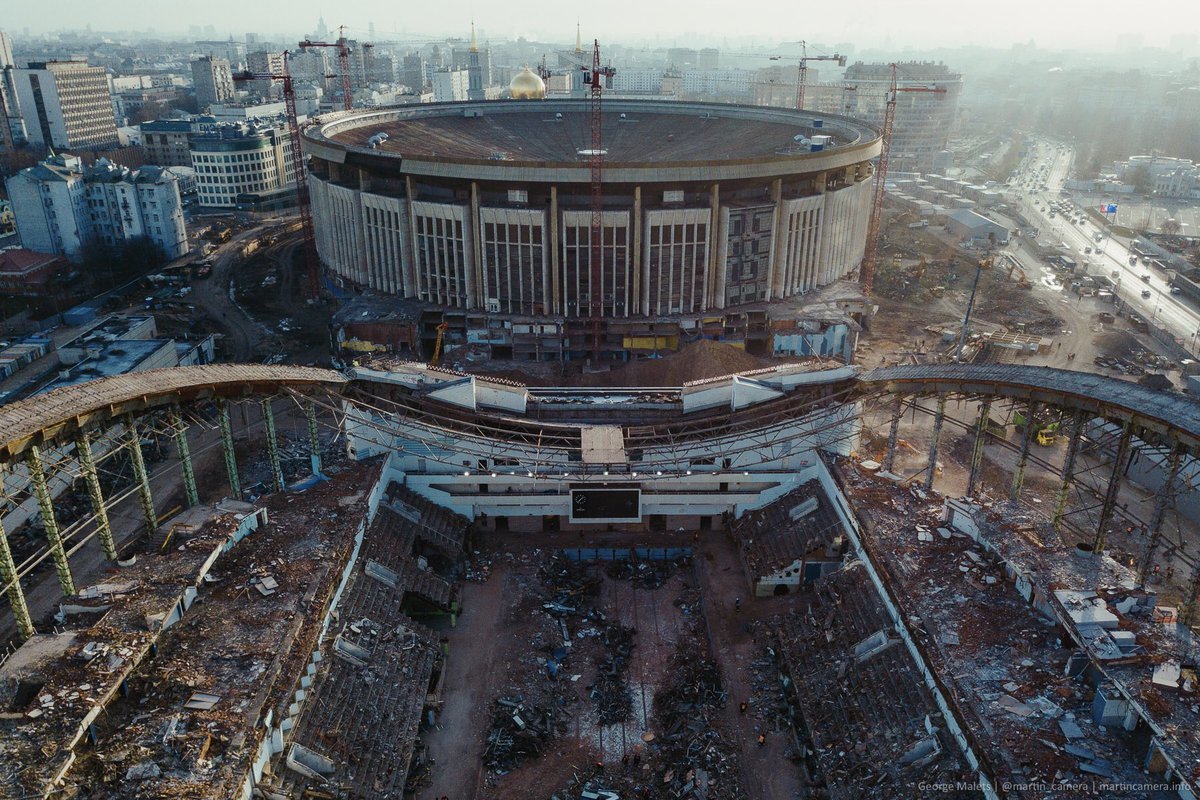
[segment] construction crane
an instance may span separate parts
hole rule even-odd
[[[807,42],[801,39],[801,55],[798,60],[798,66],[796,100],[796,110],[803,110],[805,98],[808,65],[808,61],[836,61],[839,67],[845,67],[847,58],[839,54],[812,56],[807,56]],[[785,56],[771,56],[769,60],[784,60]]]
[[[444,338],[445,334],[449,327],[447,323],[443,321],[436,327],[437,335],[434,348],[434,351],[430,360],[430,366],[437,366],[439,361],[443,346]]]
[[[311,48],[336,48],[338,57],[338,71],[341,78],[344,110],[352,110],[352,96],[349,57],[350,51],[345,34],[345,26],[340,26],[338,39],[334,42],[318,42],[306,39],[298,44],[302,51]]]
[[[974,279],[971,292],[965,313],[963,323],[954,357],[954,361],[960,360],[966,343],[969,337],[970,321],[976,297],[979,280],[983,270],[992,268],[995,262],[995,257],[989,254],[977,263],[977,269]]]
[[[881,150],[875,176],[866,245],[861,274],[862,291],[866,297],[870,297],[873,289],[874,275],[879,246],[879,232],[885,188],[888,161],[898,93],[903,92],[920,92],[945,94],[947,89],[938,87],[908,86],[898,87],[898,64],[890,63],[891,77],[889,90],[886,96],[883,121],[881,128]]]
[[[603,248],[602,242],[603,226],[602,183],[603,171],[602,92],[604,88],[610,88],[615,71],[611,66],[601,66],[598,40],[594,40],[593,58],[591,67],[582,66],[584,83],[590,90],[589,106],[591,126],[590,172],[591,184],[590,266],[589,298],[592,339],[592,366],[597,367],[599,362],[601,321],[603,315],[602,270]]]
[[[292,149],[292,160],[297,198],[297,203],[301,224],[309,286],[310,299],[318,299],[320,292],[320,262],[315,243],[315,235],[306,176],[306,168],[301,149],[301,140],[294,89],[288,66],[290,52],[285,50],[282,54],[282,70],[278,73],[255,73],[248,71],[236,73],[232,76],[235,82],[244,82],[254,80],[281,80]]]

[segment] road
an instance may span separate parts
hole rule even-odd
[[[1058,214],[1051,218],[1049,203],[1066,199],[1060,192],[1069,175],[1074,153],[1055,142],[1039,138],[1030,140],[1033,146],[1014,174],[1008,193],[1010,208],[1017,208],[1028,222],[1040,231],[1039,240],[1066,247],[1077,261],[1087,264],[1088,274],[1109,276],[1115,283],[1115,291],[1120,301],[1156,324],[1171,331],[1184,347],[1194,351],[1200,334],[1200,313],[1180,296],[1172,295],[1166,274],[1141,264],[1131,265],[1129,243],[1111,236],[1107,228],[1085,214],[1081,225],[1070,220],[1083,214],[1084,209],[1074,206],[1068,215]],[[1085,248],[1095,248],[1095,252],[1087,254]]]
[[[279,223],[272,222],[237,234],[219,248],[213,259],[213,272],[209,279],[192,283],[193,291],[189,298],[192,303],[206,312],[224,333],[226,346],[225,360],[240,362],[253,362],[259,360],[256,356],[256,346],[272,334],[250,317],[230,296],[231,267],[240,256],[241,248],[247,241],[265,236],[270,229]]]

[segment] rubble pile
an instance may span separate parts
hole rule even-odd
[[[590,688],[590,696],[595,702],[598,713],[598,720],[601,725],[610,725],[624,722],[630,718],[632,710],[632,699],[626,676],[633,650],[635,630],[610,620],[603,620],[598,639],[605,647],[596,657],[597,680]]]
[[[505,774],[520,765],[523,761],[539,756],[558,732],[558,719],[553,706],[534,705],[517,696],[513,698],[499,698],[494,704],[492,722],[485,742],[484,761],[487,768],[499,774]]]

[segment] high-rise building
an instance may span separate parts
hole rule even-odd
[[[0,147],[10,150],[13,144],[25,141],[26,137],[24,125],[17,97],[14,72],[16,67],[13,55],[11,39],[4,31],[0,31]]]
[[[247,70],[252,73],[259,74],[282,75],[284,70],[284,57],[282,52],[258,51],[248,53],[246,57]],[[250,85],[252,91],[264,98],[276,95],[281,89],[282,80],[273,79],[262,79],[253,81]]]
[[[170,259],[189,252],[177,177],[157,166],[143,167],[135,171],[101,158],[93,167],[84,167],[78,156],[51,155],[42,163],[19,172],[6,181],[24,248],[78,258],[89,241],[98,239],[111,244],[145,236],[157,243]]]
[[[237,206],[239,195],[256,195],[260,198],[283,195],[294,190],[295,175],[292,142],[286,120],[281,117],[276,119],[258,119],[237,123],[200,123],[191,138],[191,155],[196,177],[199,201],[201,206],[233,208]]]
[[[419,92],[426,86],[426,63],[423,57],[417,52],[403,57],[399,78],[400,82]]]
[[[483,68],[480,51],[477,41],[473,22],[471,28],[471,39],[468,56],[468,99],[473,101],[484,99],[484,91]]]
[[[210,56],[204,56],[190,63],[198,107],[203,111],[209,105],[229,102],[235,95],[235,89],[232,79],[231,65],[227,59]]]
[[[962,86],[962,76],[950,70],[945,64],[930,62],[904,62],[897,66],[897,83],[899,87],[943,89],[942,92],[898,92],[889,157],[890,169],[899,172],[928,172],[934,170],[939,153],[946,150],[957,119],[958,102]],[[824,94],[828,103],[817,104],[820,110],[851,115],[868,121],[877,126],[882,124],[892,74],[890,65],[858,62],[847,68],[840,88],[855,87],[852,92],[837,90]]]
[[[63,149],[96,149],[112,147],[118,144],[113,105],[109,90],[108,78],[104,68],[90,66],[84,61],[30,62],[27,68],[15,70],[17,97],[23,118],[27,138],[32,143]]]
[[[435,102],[462,101],[467,100],[469,88],[469,75],[467,70],[447,69],[442,69],[432,73],[432,86]]]
[[[719,66],[719,50],[715,48],[703,48],[698,51],[697,62],[698,69],[709,70],[716,70]]]

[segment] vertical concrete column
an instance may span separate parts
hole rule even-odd
[[[550,192],[549,227],[550,269],[550,278],[549,289],[552,299],[547,307],[550,314],[563,314],[563,301],[561,287],[561,243],[558,204],[558,194],[556,185],[551,185]]]
[[[415,187],[411,175],[405,175],[405,191],[407,199],[407,207],[409,238],[408,247],[413,256],[412,263],[412,273],[413,279],[411,296],[419,297],[421,292],[427,285],[425,278],[425,266],[421,261],[420,255],[422,251],[418,242],[416,215],[414,204],[417,200]]]
[[[889,433],[887,441],[887,447],[882,467],[885,472],[894,472],[895,455],[898,438],[898,429],[903,408],[903,396],[898,396],[895,401],[895,405],[889,428]]]
[[[241,499],[241,492],[234,444],[228,410],[228,403],[222,398],[217,400],[218,412],[218,423],[221,436],[222,448],[231,490],[231,495],[236,499]]]
[[[305,403],[305,410],[308,427],[310,450],[310,456],[313,476],[321,474],[321,455],[319,435],[315,405],[309,398]]]
[[[284,479],[278,446],[275,423],[271,401],[269,397],[263,399],[260,404],[265,426],[265,433],[267,441],[268,453],[274,484],[277,491],[284,491],[286,487]]]
[[[134,421],[131,416],[127,422],[130,437],[129,448],[141,505],[149,536],[153,537],[156,533],[158,521],[155,509],[148,475],[141,446],[141,438]]]
[[[114,539],[92,452],[90,438],[85,432],[80,432],[75,441],[76,453],[82,476],[87,487],[93,512],[96,519],[97,534],[106,558],[116,561],[117,555]]]
[[[472,241],[470,250],[463,253],[467,261],[465,270],[466,288],[466,308],[477,308],[483,305],[479,288],[482,284],[482,254],[483,248],[480,215],[479,189],[478,183],[473,181],[471,185],[470,204],[470,227],[472,234]]]
[[[927,472],[925,482],[926,491],[932,490],[937,464],[937,453],[941,430],[943,426],[947,400],[945,395],[938,395],[929,448]]]
[[[1074,466],[1082,436],[1085,419],[1083,411],[1075,411],[1074,418],[1061,473],[1061,482],[1057,498],[1053,521],[1053,526],[1056,531],[1060,531],[1062,519],[1064,518],[1069,494],[1070,485],[1073,479]]]
[[[978,420],[974,436],[968,481],[966,492],[967,496],[974,496],[979,482],[983,454],[991,405],[991,399],[985,399],[980,403]]]
[[[723,288],[717,284],[720,273],[720,265],[717,260],[720,253],[721,213],[719,183],[713,183],[710,192],[710,218],[708,230],[709,247],[705,280],[704,284],[705,290],[702,302],[704,311],[716,305],[715,299],[719,290],[723,295]]]
[[[631,258],[628,267],[632,272],[632,304],[627,304],[627,316],[645,313],[645,309],[642,303],[642,284],[643,280],[642,251],[642,194],[641,185],[634,186],[634,202],[632,223],[630,233],[630,241],[632,249]]]
[[[1029,402],[1026,407],[1026,422],[1016,467],[1013,477],[1010,494],[1010,499],[1014,501],[1019,500],[1022,488],[1032,442],[1034,437],[1035,418],[1039,405],[1035,402]]]
[[[75,594],[75,587],[58,525],[54,513],[52,500],[40,456],[40,448],[33,444],[26,453],[25,460],[32,480],[34,491],[47,539],[63,593],[68,596]]]
[[[786,221],[782,205],[782,180],[777,178],[771,184],[770,194],[774,209],[774,223],[772,233],[771,255],[768,267],[767,294],[767,301],[784,295],[784,288],[783,284],[785,271],[784,256],[787,240]]]
[[[1102,552],[1106,544],[1107,528],[1111,520],[1115,508],[1121,481],[1126,468],[1130,452],[1133,432],[1132,422],[1127,422],[1124,427],[1118,444],[1117,451],[1102,505],[1100,518],[1093,547],[1093,551],[1097,554]]]
[[[5,591],[21,636],[23,640],[28,639],[37,632],[34,628],[17,574],[17,570],[2,522],[0,520],[0,585],[7,587]]]
[[[1166,511],[1176,492],[1176,484],[1185,448],[1176,442],[1172,447],[1169,458],[1167,476],[1163,486],[1156,496],[1148,524],[1147,541],[1138,570],[1138,585],[1144,584],[1161,534],[1161,530]]]
[[[1200,561],[1198,561],[1191,574],[1185,592],[1184,603],[1180,613],[1180,622],[1184,625],[1189,627],[1194,623],[1196,614],[1197,596],[1200,591]]]
[[[183,421],[179,405],[173,404],[169,414],[169,421],[174,432],[173,436],[178,456],[180,462],[186,497],[188,507],[193,507],[199,504],[198,492],[187,434],[187,428]]]

